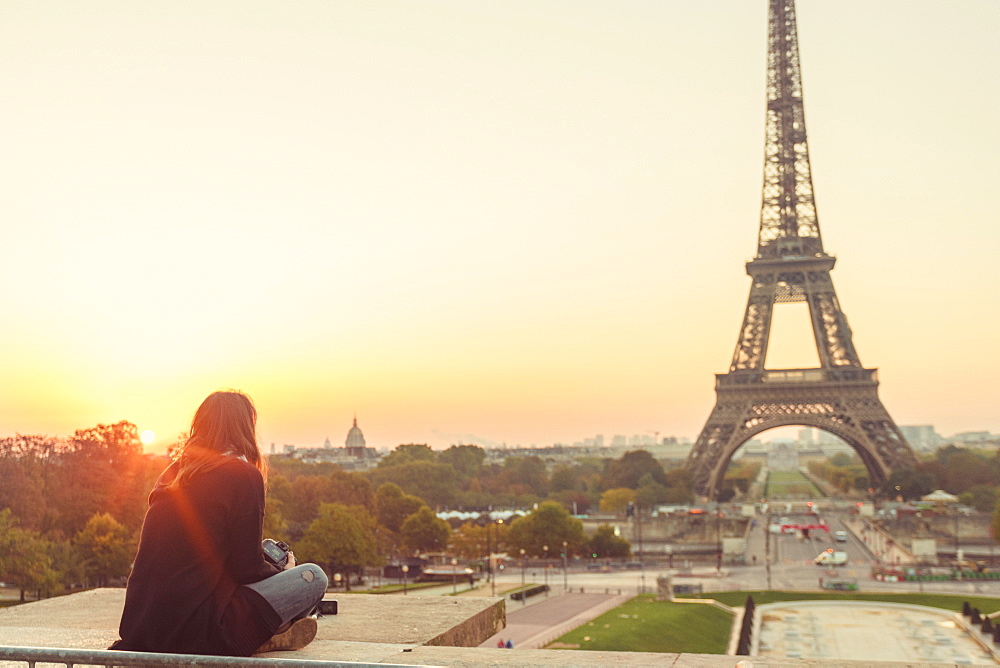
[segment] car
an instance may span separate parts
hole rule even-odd
[[[838,530],[840,531],[836,531],[834,535],[837,542],[847,542],[847,532],[843,530]]]

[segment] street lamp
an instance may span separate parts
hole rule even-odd
[[[548,597],[548,569],[549,565],[547,559],[549,547],[547,544],[543,546],[544,557],[543,562],[544,576],[545,592],[545,596]]]
[[[496,597],[496,575],[493,569],[493,548],[491,539],[494,521],[491,517],[487,526],[488,553],[487,560],[487,568],[488,578],[491,584],[491,596]],[[504,520],[502,518],[495,521],[498,526],[497,533],[497,539],[496,543],[497,551],[499,551],[500,534],[499,525],[503,524]]]
[[[522,548],[519,550],[522,562],[522,572],[521,595],[522,605],[526,605],[526,597],[524,592],[525,586],[525,576],[526,560],[525,556],[526,550]]]
[[[403,575],[403,595],[405,596],[407,593],[407,576],[409,569],[408,565],[404,564],[401,568]]]
[[[717,556],[717,573],[721,573],[721,569],[723,554],[721,531],[721,523],[722,511],[717,502],[716,512]]]
[[[564,576],[564,593],[568,591],[567,558],[568,560],[568,542],[563,540],[562,545],[563,549],[562,552],[562,556]]]

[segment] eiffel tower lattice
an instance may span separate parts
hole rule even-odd
[[[806,135],[794,0],[770,0],[766,128],[762,207],[756,257],[745,265],[752,282],[742,327],[728,374],[716,374],[717,401],[686,463],[697,493],[716,499],[727,467],[736,450],[756,434],[775,427],[791,425],[812,426],[834,434],[853,447],[867,467],[872,488],[883,483],[894,469],[915,465],[915,456],[877,395],[877,369],[862,367],[855,349],[850,328],[838,302],[830,274],[836,259],[824,251],[816,210]],[[764,366],[775,303],[807,302],[820,365],[816,368],[768,370]]]

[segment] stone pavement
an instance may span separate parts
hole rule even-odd
[[[989,638],[984,638],[977,628],[969,630],[958,613],[925,606],[867,601],[796,601],[758,605],[757,609],[759,622],[753,648],[755,654],[768,658],[772,656],[793,657],[799,656],[826,657],[861,660],[937,661],[954,664],[996,664],[1000,658]]]

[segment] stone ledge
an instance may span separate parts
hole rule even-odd
[[[602,668],[610,666],[682,666],[690,668],[732,668],[740,659],[750,660],[755,668],[801,667],[844,668],[880,667],[894,668],[941,665],[926,663],[868,662],[721,656],[688,654],[525,649],[510,650],[434,644],[480,642],[501,630],[505,620],[503,598],[485,598],[352,595],[339,596],[341,614],[320,618],[317,639],[303,650],[295,652],[274,652],[263,657],[445,666],[457,668],[478,668],[484,666],[515,666],[530,667],[571,666]],[[0,609],[0,645],[104,649],[115,640],[124,597],[124,589],[98,589],[67,596]]]
[[[499,598],[389,596],[351,594],[339,596],[339,614],[321,617],[316,642],[297,654],[297,658],[325,658],[313,655],[313,647],[321,647],[324,641],[333,641],[413,646],[426,644],[476,647],[505,626],[505,603]],[[104,588],[0,609],[0,644],[88,649],[105,649],[118,637],[117,630],[124,602],[124,589]]]

